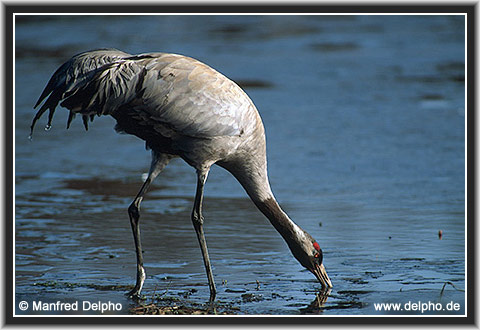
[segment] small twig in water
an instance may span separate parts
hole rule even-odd
[[[155,288],[152,295],[152,304],[155,300],[155,294],[157,290],[158,286],[158,283],[157,285],[156,283]]]
[[[166,295],[168,291],[172,281],[169,281],[169,282],[165,291],[160,297],[165,296]]]
[[[442,295],[447,284],[449,284],[455,289],[459,291],[465,292],[465,290],[464,289],[460,289],[455,286],[452,282],[448,281],[446,281],[443,285],[442,289],[441,290],[440,295]]]

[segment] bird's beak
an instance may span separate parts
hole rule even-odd
[[[317,265],[319,264],[315,265],[312,271],[313,273],[317,278],[321,284],[323,288],[332,288],[333,286],[329,277],[327,273],[323,264]]]

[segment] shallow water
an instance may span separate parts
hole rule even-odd
[[[217,286],[219,309],[232,307],[237,314],[281,314],[362,315],[394,313],[375,310],[375,303],[426,303],[459,303],[459,311],[435,311],[439,314],[465,314],[465,205],[464,17],[444,16],[146,16],[35,17],[17,17],[15,40],[15,307],[18,314],[32,313],[32,302],[80,301],[121,303],[122,309],[113,313],[127,314],[136,303],[123,296],[134,283],[135,269],[134,246],[126,209],[142,184],[142,173],[148,171],[150,156],[139,139],[113,132],[113,118],[96,118],[86,133],[80,120],[73,121],[71,129],[65,131],[66,111],[59,110],[48,133],[42,129],[43,117],[31,142],[27,139],[33,114],[32,108],[54,70],[74,53],[94,48],[113,47],[132,53],[159,51],[181,53],[200,59],[241,84],[256,104],[266,127],[270,181],[276,196],[291,218],[318,240],[324,252],[324,263],[334,286],[323,304],[318,305],[319,284],[291,255],[285,243],[248,198],[238,183],[225,171],[215,166],[209,175],[205,193],[205,231]],[[158,178],[142,204],[141,228],[147,278],[143,292],[146,304],[156,297],[182,304],[204,304],[210,296],[201,256],[190,218],[196,179],[194,170],[180,160],[174,160]],[[31,307],[24,312],[18,308],[19,301],[27,301]],[[402,313],[422,314],[411,309]]]

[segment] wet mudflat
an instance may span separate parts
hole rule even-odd
[[[464,22],[460,16],[310,16],[122,17],[17,18],[15,77],[15,307],[18,314],[72,313],[99,314],[93,303],[121,304],[121,308],[107,310],[103,314],[179,314],[332,315],[421,314],[412,304],[430,303],[435,306],[422,314],[463,314],[465,310],[465,207]],[[242,85],[256,104],[266,127],[270,179],[273,191],[289,216],[318,240],[324,252],[324,263],[335,288],[326,296],[318,295],[321,285],[298,264],[279,235],[248,198],[239,184],[225,171],[214,166],[209,176],[205,193],[205,231],[218,292],[216,306],[208,306],[209,290],[200,251],[190,218],[195,188],[195,172],[179,159],[172,162],[155,182],[141,206],[141,228],[147,277],[140,302],[125,297],[135,282],[135,257],[133,241],[126,209],[142,184],[142,173],[148,171],[150,154],[138,138],[115,134],[113,118],[96,118],[86,133],[80,120],[65,131],[67,112],[59,109],[48,133],[38,126],[32,142],[28,140],[32,108],[53,71],[70,56],[81,51],[101,47],[114,47],[133,53],[156,51],[183,53],[206,62]],[[32,311],[34,301],[78,303],[80,311]],[[375,309],[377,303],[400,303],[405,310],[396,312]],[[19,309],[19,301],[26,301],[30,307],[26,312]],[[443,310],[451,302],[459,304],[459,310]],[[47,40],[38,38],[44,34],[53,35]]]

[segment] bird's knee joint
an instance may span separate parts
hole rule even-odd
[[[140,216],[139,209],[133,202],[129,207],[128,210],[128,212],[132,219],[134,219],[138,220],[139,216]]]
[[[193,212],[192,215],[192,222],[196,225],[203,225],[204,219],[204,217],[200,214],[196,213],[198,212]]]

